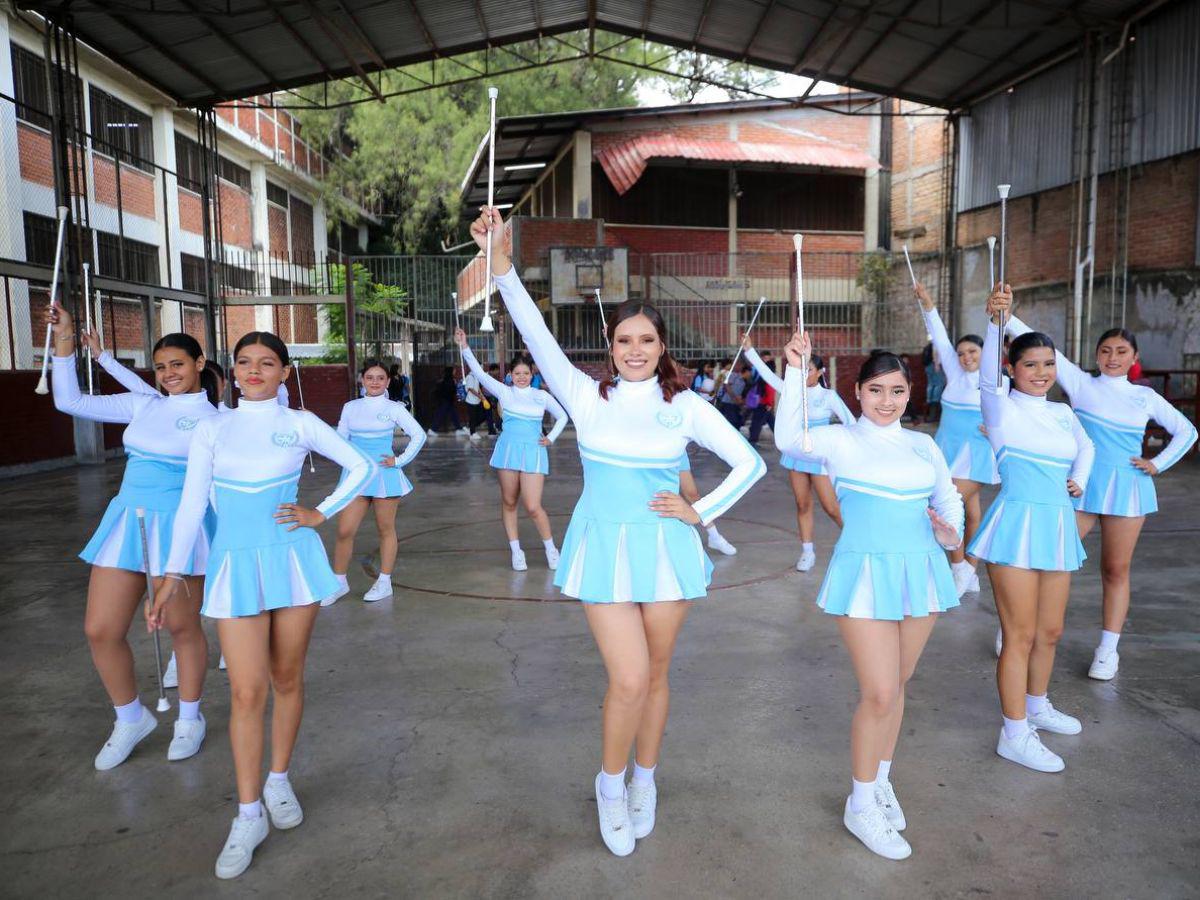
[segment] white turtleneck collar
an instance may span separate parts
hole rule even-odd
[[[616,384],[617,390],[624,396],[640,396],[652,394],[659,390],[659,380],[656,374],[645,380],[633,382],[618,378]]]
[[[197,405],[201,403],[209,404],[208,396],[206,392],[202,390],[197,392],[178,394],[169,394],[163,395],[168,402],[178,405]]]
[[[1027,394],[1014,388],[1011,390],[1010,395],[1014,400],[1024,403],[1031,404],[1044,404],[1048,402],[1046,395],[1036,396]]]
[[[868,431],[888,436],[892,436],[901,433],[903,429],[899,418],[887,425],[880,425],[874,422],[865,415],[861,415],[857,421],[858,425]]]
[[[275,396],[262,400],[251,400],[243,396],[240,397],[235,411],[260,412],[283,408],[279,404]]]

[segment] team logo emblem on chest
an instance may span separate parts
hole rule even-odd
[[[820,394],[810,395],[808,403],[810,408],[825,408],[828,404],[827,398]]]
[[[175,428],[182,431],[189,431],[195,428],[198,423],[198,419],[194,417],[182,416],[175,421]]]
[[[277,446],[284,448],[289,448],[295,446],[298,442],[298,433],[294,432],[276,432],[272,434],[272,442]]]
[[[389,414],[384,413],[376,413],[376,419],[382,422],[386,422],[390,420]]]
[[[657,420],[664,428],[673,429],[679,427],[682,422],[682,415],[676,412],[662,411],[656,415]]]

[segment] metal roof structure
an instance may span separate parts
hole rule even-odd
[[[584,30],[613,32],[950,109],[961,107],[1076,51],[1082,36],[1089,30],[1121,32],[1128,22],[1171,0],[894,0],[500,0],[15,0],[15,7],[54,17],[85,41],[184,105],[198,107],[343,77],[365,77],[371,72],[503,45]]]

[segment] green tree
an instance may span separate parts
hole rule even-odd
[[[361,335],[371,318],[376,318],[383,324],[404,314],[408,307],[405,291],[398,286],[375,282],[369,269],[361,263],[353,263],[351,269],[356,310],[360,326],[355,330]],[[331,363],[340,362],[344,363],[347,359],[346,307],[341,304],[325,304],[325,309],[329,322],[329,329],[326,335],[323,361]],[[342,265],[329,265],[328,286],[321,289],[323,293],[344,295],[346,290],[346,267]]]

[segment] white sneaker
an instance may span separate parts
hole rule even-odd
[[[393,588],[390,575],[381,575],[363,597],[364,602],[375,602],[393,595]]]
[[[978,571],[972,568],[971,577],[966,589],[967,593],[981,593],[981,586]]]
[[[709,533],[708,538],[708,544],[709,548],[717,551],[727,556],[733,556],[737,554],[737,549],[718,533]]]
[[[226,670],[227,668],[225,657],[223,653],[222,653],[219,660],[219,667],[218,665],[219,670]]]
[[[628,806],[628,796],[614,801],[604,799],[600,787],[601,777],[598,773],[595,780],[595,790],[601,836],[605,844],[613,854],[622,857],[629,855],[635,848],[635,836]]]
[[[816,556],[815,551],[807,551],[802,552],[796,564],[796,570],[800,572],[807,572],[814,568],[816,561]]]
[[[1107,681],[1113,679],[1117,673],[1119,662],[1119,655],[1117,651],[1113,650],[1106,654],[1098,647],[1094,652],[1094,657],[1088,672],[1088,677],[1098,680]]]
[[[877,782],[875,786],[875,797],[877,805],[882,809],[889,824],[898,832],[903,831],[906,827],[906,820],[902,809],[897,799],[893,788],[889,781]]]
[[[465,437],[470,435],[469,429],[464,426],[458,429],[456,433]]]
[[[348,594],[350,589],[347,580],[339,579],[339,589],[332,595],[322,600],[319,604],[323,607],[327,607],[333,605],[340,599]]]
[[[172,689],[178,687],[178,680],[176,655],[173,651],[163,676],[163,685],[164,689]]]
[[[143,706],[141,721],[134,723],[116,722],[108,739],[95,758],[94,764],[97,770],[104,771],[114,768],[125,761],[138,743],[154,731],[157,725],[157,718]]]
[[[269,832],[268,817],[264,814],[254,819],[235,817],[225,844],[216,862],[215,871],[216,877],[223,879],[232,879],[243,873],[251,864],[254,851],[266,838]]]
[[[997,754],[1004,758],[1037,771],[1050,773],[1062,771],[1065,767],[1063,759],[1043,745],[1035,729],[1030,727],[1025,734],[1017,738],[1009,739],[1002,728],[997,746]]]
[[[482,440],[482,436],[475,432],[470,432],[470,440],[477,442]]]
[[[303,811],[289,781],[273,781],[268,779],[263,788],[262,798],[274,827],[281,830],[291,829],[301,824],[303,820]]]
[[[526,571],[528,567],[523,550],[517,549],[511,551],[511,563],[513,571]]]
[[[433,429],[431,428],[427,430],[427,436],[431,438],[436,438],[439,434]]]
[[[900,860],[910,857],[912,850],[907,841],[892,827],[882,809],[876,804],[860,813],[853,813],[849,797],[847,799],[843,821],[848,830],[870,850],[878,855],[894,860]]]
[[[1001,628],[998,628],[996,634],[994,648],[996,657],[998,658],[1002,655],[1003,641],[1003,633]]]
[[[951,565],[952,575],[957,595],[961,599],[970,589],[971,578],[976,574],[969,565],[965,563],[957,563]]]
[[[546,548],[546,556],[548,568],[553,571],[556,570],[560,559],[560,551],[556,548]]]
[[[1082,729],[1081,722],[1076,718],[1055,709],[1048,699],[1046,704],[1041,711],[1035,714],[1027,714],[1027,720],[1031,726],[1038,729],[1060,734],[1072,735],[1080,733]]]
[[[200,750],[206,734],[206,723],[201,713],[198,718],[194,720],[176,719],[174,726],[174,735],[169,747],[167,757],[169,761],[177,761],[189,758],[197,754]]]
[[[633,829],[634,837],[640,839],[645,838],[653,831],[655,824],[657,796],[656,786],[653,782],[649,785],[641,786],[630,784],[627,790],[628,810]]]

